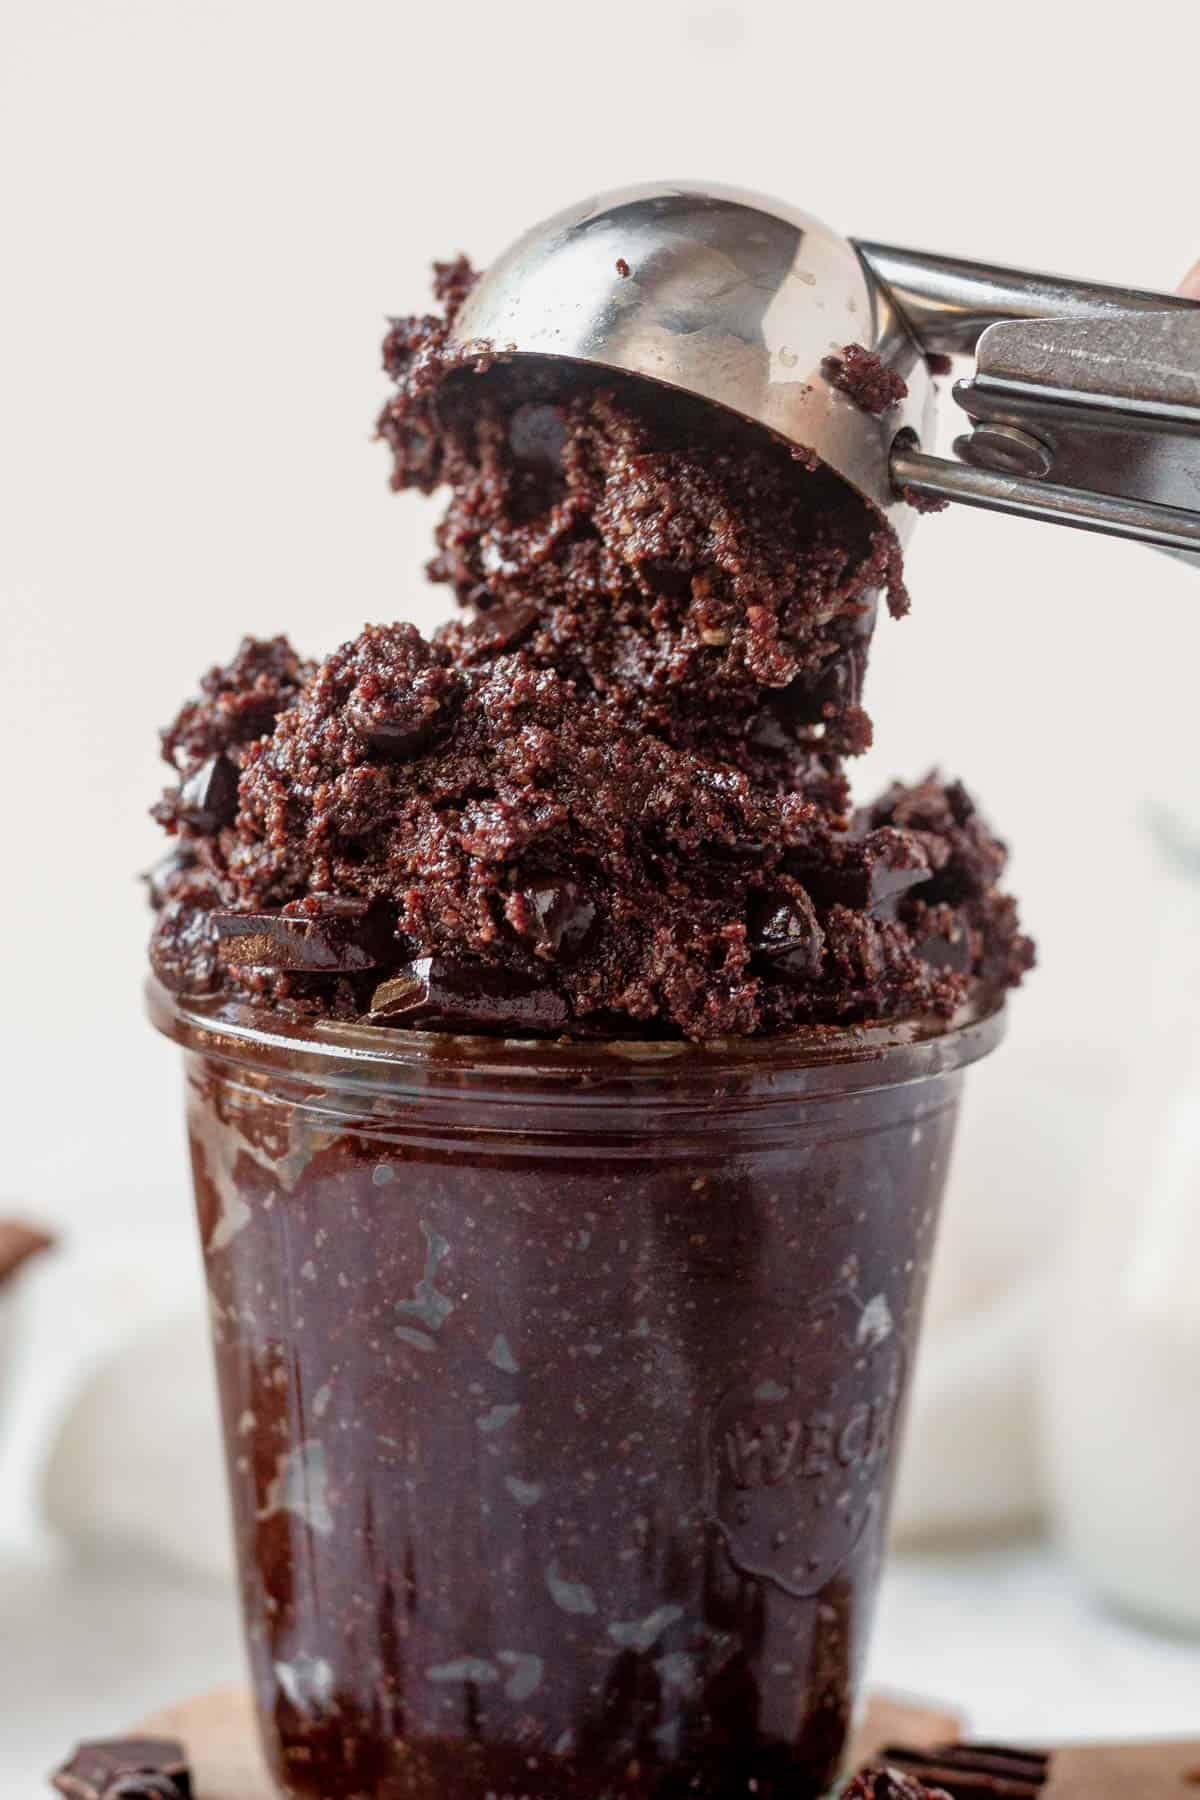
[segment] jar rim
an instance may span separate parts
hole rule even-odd
[[[153,1026],[186,1050],[236,1065],[393,1094],[450,1085],[501,1089],[508,1095],[607,1089],[687,1096],[749,1081],[812,1094],[894,1086],[962,1069],[989,1052],[1005,1034],[1006,1012],[1003,992],[983,992],[949,1019],[923,1015],[875,1024],[812,1026],[767,1037],[712,1040],[704,1043],[676,1040],[506,1038],[288,1018],[273,1008],[240,1001],[179,998],[151,976],[146,983],[146,1007]]]

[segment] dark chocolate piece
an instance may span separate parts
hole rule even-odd
[[[190,1772],[182,1744],[175,1739],[128,1737],[80,1743],[70,1759],[52,1777],[52,1785],[68,1800],[148,1800],[191,1800],[192,1789]]]
[[[577,884],[565,879],[548,879],[511,897],[505,908],[509,921],[520,935],[530,941],[538,952],[554,958],[569,957],[578,951],[588,936],[596,916],[596,908],[581,892]]]
[[[880,1754],[880,1762],[949,1795],[951,1800],[1035,1800],[1046,1784],[1052,1763],[1048,1754],[1037,1750],[978,1743],[961,1742],[925,1750],[901,1745],[887,1745]]]
[[[182,997],[201,998],[218,991],[222,977],[211,911],[183,896],[169,900],[159,911],[150,944],[150,962],[155,975],[171,991]]]
[[[817,671],[816,676],[802,676],[785,688],[768,693],[761,718],[754,726],[754,740],[768,748],[773,730],[777,746],[816,741],[812,728],[821,726],[823,746],[844,755],[859,755],[871,746],[872,736],[871,721],[859,704],[865,661],[865,646],[852,644],[840,651]]]
[[[523,1031],[552,1036],[566,1026],[570,1014],[561,996],[518,972],[477,960],[426,956],[414,960],[374,990],[370,1015],[373,1021],[408,1028],[418,1026],[428,1029],[487,1033]]]
[[[490,608],[476,619],[459,627],[455,643],[465,663],[474,663],[517,648],[532,634],[537,622],[537,608],[514,602]]]
[[[385,757],[408,758],[422,753],[435,743],[450,726],[462,694],[459,675],[435,658],[414,627],[395,627],[394,639],[400,653],[387,679],[370,667],[364,670],[346,703],[346,718],[351,727],[364,738],[372,750]]]
[[[221,962],[230,967],[286,971],[356,973],[393,963],[404,952],[396,937],[395,910],[388,905],[326,895],[299,901],[291,912],[238,914],[214,912],[211,917]]]
[[[51,1247],[54,1242],[52,1235],[20,1221],[0,1220],[0,1285],[11,1279],[27,1261]]]
[[[751,940],[754,951],[767,965],[773,979],[802,983],[815,981],[821,972],[824,953],[824,935],[810,899],[804,893],[792,892],[766,899],[751,920]]]
[[[195,868],[197,860],[194,849],[189,845],[178,844],[158,861],[143,877],[151,906],[157,911],[162,908],[173,895],[182,878]]]
[[[104,1800],[183,1800],[183,1791],[175,1780],[168,1776],[160,1774],[136,1774],[117,1778],[104,1792]]]
[[[872,832],[865,839],[845,841],[837,858],[826,858],[814,866],[802,856],[792,858],[792,867],[819,909],[837,905],[876,917],[894,918],[897,904],[910,890],[929,882],[932,873],[928,848],[912,833],[885,827]]]
[[[918,907],[916,918],[910,922],[915,953],[930,966],[961,976],[969,971],[979,955],[978,932],[974,931],[954,908],[948,906]]]
[[[199,833],[212,834],[232,823],[236,815],[238,791],[238,771],[225,752],[218,752],[203,763],[182,783],[176,808],[178,818]]]
[[[914,835],[886,827],[873,832],[863,843],[868,856],[868,887],[863,906],[874,917],[896,917],[896,903],[911,890],[928,882],[932,871],[929,851]]]

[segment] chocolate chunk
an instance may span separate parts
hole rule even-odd
[[[907,383],[875,353],[858,344],[844,346],[840,354],[828,356],[823,360],[822,369],[830,383],[845,393],[861,409],[875,416],[880,416],[892,409],[908,395]]]
[[[377,667],[365,668],[346,703],[346,720],[380,756],[407,759],[427,750],[450,729],[461,700],[461,677],[437,659],[415,628],[404,624],[393,628],[385,637],[386,660]]]
[[[921,1781],[897,1768],[881,1765],[871,1765],[858,1772],[854,1778],[842,1791],[841,1800],[950,1800],[941,1789],[927,1786]]]
[[[796,678],[784,688],[771,690],[750,731],[751,741],[762,748],[785,748],[817,739],[816,727],[821,727],[822,747],[846,755],[857,755],[869,748],[872,740],[872,722],[859,704],[866,655],[860,646],[840,650],[817,671]]]
[[[564,1028],[570,1014],[561,996],[521,973],[475,959],[426,956],[414,960],[376,988],[369,1016],[373,1022],[397,1026],[472,1032],[527,1031],[550,1035]]]
[[[553,469],[560,468],[567,437],[566,415],[563,407],[547,404],[525,404],[514,408],[509,424],[509,447],[517,463]]]
[[[425,957],[415,959],[376,988],[372,997],[371,1018],[375,1021],[399,1025],[415,1025],[423,1022],[428,1012],[435,1009],[432,999],[430,975],[435,959]]]
[[[520,935],[532,941],[536,949],[555,957],[569,958],[578,953],[590,931],[596,916],[595,906],[583,896],[577,884],[564,879],[549,879],[510,897],[506,908],[507,916]]]
[[[347,720],[367,741],[371,748],[383,756],[400,758],[413,756],[431,746],[447,721],[444,709],[430,698],[409,696],[399,700],[381,701],[373,708],[360,704],[347,707]]]
[[[913,924],[913,947],[916,954],[931,967],[964,975],[973,966],[979,951],[970,928],[955,910],[949,907],[931,907],[926,910],[919,924]]]
[[[983,896],[996,881],[1004,865],[1004,847],[990,835],[965,789],[957,782],[944,787],[932,776],[909,788],[893,786],[865,814],[865,824],[898,827],[930,850],[936,849],[935,873],[921,898],[930,902],[960,903]]]
[[[955,821],[960,827],[966,827],[976,815],[977,811],[974,802],[961,781],[952,781],[946,785],[945,792],[946,802]]]
[[[805,728],[826,720],[858,703],[861,685],[861,658],[858,652],[847,649],[830,659],[816,675],[799,677],[786,687],[772,692],[767,699],[768,710],[791,736],[800,736]]]
[[[233,823],[237,810],[238,772],[231,760],[222,752],[218,752],[199,766],[182,784],[176,808],[178,818],[196,831],[210,835]]]
[[[914,834],[883,826],[860,840],[846,840],[837,858],[826,858],[814,864],[801,853],[789,859],[789,867],[803,883],[814,903],[823,911],[835,904],[880,918],[894,918],[897,903],[909,890],[931,880],[930,855]]]
[[[130,1737],[86,1742],[78,1746],[71,1758],[52,1776],[52,1785],[68,1800],[137,1800],[144,1795],[147,1800],[191,1800],[192,1790],[190,1773],[183,1747],[176,1739]]]
[[[432,744],[437,734],[437,708],[418,707],[408,709],[396,708],[388,718],[373,717],[366,709],[359,707],[347,708],[348,721],[365,738],[372,749],[385,756],[400,757],[411,756]]]
[[[1041,1751],[990,1744],[955,1743],[926,1750],[899,1745],[887,1745],[879,1755],[882,1763],[958,1800],[1035,1800],[1046,1784],[1050,1771],[1050,1757]]]
[[[812,700],[816,710],[816,718],[826,720],[858,704],[860,698],[863,672],[863,657],[857,650],[844,652],[827,665],[812,691]]]
[[[29,1259],[51,1247],[55,1241],[49,1234],[19,1221],[0,1221],[0,1286],[12,1277]]]
[[[531,635],[537,621],[537,608],[516,602],[491,608],[459,630],[459,641],[465,661],[474,662],[515,649]]]
[[[474,623],[475,643],[486,640],[489,649],[505,651],[517,648],[530,634],[537,620],[537,608],[519,602],[491,608]]]
[[[811,901],[800,892],[767,897],[751,912],[750,931],[752,947],[757,958],[764,964],[770,979],[803,983],[815,980],[821,972],[824,952],[824,935]]]
[[[291,912],[238,914],[214,912],[211,916],[221,962],[231,968],[260,968],[285,971],[356,973],[389,964],[402,952],[395,933],[395,912],[392,906],[336,896],[310,896]]]
[[[183,1791],[177,1782],[168,1776],[157,1774],[137,1774],[120,1777],[104,1791],[104,1800],[183,1800]]]
[[[211,911],[192,905],[186,897],[169,900],[159,913],[150,944],[150,962],[154,973],[167,989],[182,997],[203,998],[219,989],[221,975]]]
[[[142,878],[146,884],[149,901],[154,910],[160,910],[173,895],[183,878],[196,867],[197,859],[194,850],[189,846],[181,844],[161,858]]]
[[[864,906],[874,917],[894,917],[897,902],[910,890],[929,880],[931,873],[929,853],[912,835],[883,827],[863,841],[868,857],[868,888]]]

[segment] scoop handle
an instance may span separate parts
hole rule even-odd
[[[1172,553],[1200,568],[1200,512],[1133,498],[1115,496],[1028,479],[941,458],[911,447],[900,439],[892,451],[891,470],[895,490],[926,500],[947,500],[1040,521],[1134,540]]]
[[[888,292],[922,348],[930,354],[970,354],[985,328],[1003,320],[1038,318],[1099,318],[1122,312],[1197,309],[1200,301],[1174,294],[1124,288],[981,263],[962,258],[857,240],[854,246],[873,275]]]

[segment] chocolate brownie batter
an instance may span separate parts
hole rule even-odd
[[[875,353],[858,344],[849,344],[840,353],[825,358],[823,366],[826,377],[863,410],[879,418],[907,397],[908,387],[902,377]]]
[[[447,329],[473,278],[464,260],[436,267],[439,314],[393,322],[383,354],[396,391],[379,418],[397,488],[449,491],[429,575],[453,589],[460,613],[427,641],[409,624],[370,626],[315,667],[282,640],[245,642],[230,665],[213,671],[162,738],[176,780],[155,811],[176,843],[149,883],[159,916],[150,954],[157,974],[175,993],[257,996],[303,1015],[514,1034],[722,1037],[919,1013],[953,1014],[974,983],[1014,984],[1033,959],[1010,900],[996,888],[1005,857],[962,787],[930,779],[852,811],[843,762],[871,742],[860,694],[879,592],[899,614],[907,605],[894,538],[873,511],[833,474],[709,407],[629,383],[447,348]]]
[[[899,1770],[883,1765],[873,1765],[860,1771],[842,1791],[841,1800],[951,1800],[950,1796],[938,1788],[931,1788],[921,1781]]]

